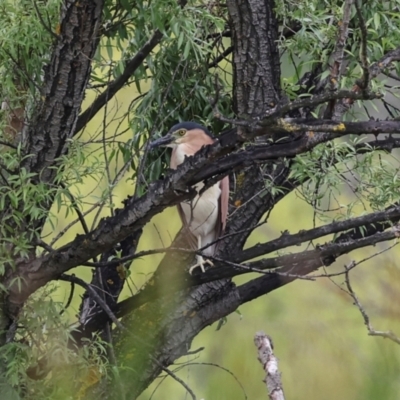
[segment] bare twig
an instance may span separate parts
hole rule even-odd
[[[61,182],[60,185],[70,199],[71,203],[71,204],[78,216],[78,218],[85,233],[85,234],[89,234],[89,229],[87,225],[85,220],[84,215],[79,208],[79,207],[75,198],[68,188],[65,184]]]
[[[342,232],[367,225],[374,224],[376,225],[383,222],[396,221],[400,220],[400,206],[389,208],[389,209],[368,214],[358,217],[346,220],[333,222],[329,224],[308,230],[303,230],[295,234],[289,234],[289,232],[285,232],[278,238],[265,243],[260,243],[243,251],[235,260],[239,262],[267,254],[290,246],[297,245],[304,242],[317,239],[325,236],[331,234]]]
[[[57,251],[54,249],[49,245],[47,243],[40,239],[36,239],[34,242],[34,245],[38,246],[44,249],[48,252],[51,253]]]
[[[2,145],[12,148],[16,150],[17,148],[17,146],[16,146],[11,143],[4,141],[0,140],[0,145]]]
[[[389,331],[378,331],[374,329],[370,321],[370,319],[367,313],[358,298],[351,285],[350,281],[349,272],[353,268],[354,260],[349,266],[345,266],[346,270],[345,275],[345,280],[346,286],[348,290],[348,293],[354,301],[354,305],[358,308],[363,318],[365,324],[367,328],[369,336],[378,336],[389,339],[396,343],[400,345],[400,337],[396,336],[393,332]]]
[[[220,62],[226,58],[227,56],[233,52],[233,46],[231,46],[226,49],[220,54],[216,57],[215,57],[213,61],[208,64],[208,68],[210,69],[211,68],[217,67],[219,63]]]
[[[265,382],[268,390],[269,400],[284,400],[284,396],[281,379],[281,375],[278,368],[278,362],[273,352],[273,348],[272,339],[267,335],[263,332],[257,332],[254,338],[254,342],[257,348],[258,352],[258,359],[262,365],[266,375],[263,381]]]
[[[78,218],[72,221],[67,225],[53,238],[50,244],[50,246],[54,245],[71,227],[77,223],[78,223],[78,221],[82,223],[82,219],[80,218],[87,215],[96,209],[100,205],[102,201],[98,201],[100,202],[95,203],[92,207],[85,211],[86,212],[81,213],[81,217],[80,217],[78,213]],[[84,218],[83,221],[85,221]]]
[[[33,1],[33,4],[36,12],[41,23],[48,33],[49,32],[57,41],[58,37],[57,34],[52,30],[50,25],[47,25],[42,16],[38,8],[37,3],[36,1]]]
[[[181,379],[174,373],[172,371],[165,367],[157,360],[154,357],[152,358],[160,368],[175,380],[183,386],[188,393],[189,393],[193,400],[196,400],[196,397],[192,389]]]
[[[236,269],[242,270],[248,272],[254,272],[265,275],[270,274],[275,274],[280,276],[293,278],[311,281],[315,281],[315,278],[312,276],[304,276],[297,274],[293,274],[286,272],[280,272],[279,269],[268,270],[263,270],[255,268],[250,265],[239,264],[223,259],[216,257],[209,257],[208,258],[227,265]]]
[[[357,12],[361,34],[361,64],[363,71],[362,83],[361,88],[363,91],[367,90],[369,83],[369,71],[367,55],[367,30],[365,22],[359,2],[359,0],[355,0],[355,4]]]
[[[74,295],[75,287],[75,282],[71,281],[70,293],[66,304],[62,310],[60,311],[60,315],[63,315],[65,311],[70,305],[72,301]]]

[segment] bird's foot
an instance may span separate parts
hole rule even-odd
[[[201,256],[197,256],[197,263],[189,269],[189,274],[192,275],[194,269],[200,267],[203,273],[205,272],[205,268],[204,266],[205,264],[209,264],[211,267],[215,265],[209,260],[208,259],[206,260]]]

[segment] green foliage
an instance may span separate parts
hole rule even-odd
[[[9,388],[14,388],[14,393],[33,400],[52,399],[56,400],[76,398],[101,377],[106,379],[109,366],[106,357],[107,345],[98,337],[79,350],[69,348],[68,343],[73,328],[63,314],[64,310],[63,305],[52,300],[52,296],[58,288],[57,285],[51,284],[33,295],[24,308],[19,321],[20,328],[16,337],[16,341],[0,348],[0,359],[7,366],[4,383]],[[38,379],[32,379],[35,366],[46,358],[46,365],[40,365],[51,375]]]
[[[21,100],[25,102],[27,91],[32,96],[39,95],[38,88],[41,84],[43,75],[43,67],[49,58],[51,46],[54,39],[49,30],[55,30],[59,17],[61,0],[40,0],[34,2],[30,0],[3,0],[0,5],[0,73],[2,80],[0,87],[0,96],[2,100],[7,99],[11,107],[18,104]],[[43,21],[38,17],[39,12]],[[46,28],[43,23],[47,24]]]
[[[291,178],[299,182],[305,182],[299,189],[299,193],[306,202],[313,206],[315,214],[325,223],[335,219],[349,218],[358,214],[361,209],[368,210],[382,210],[400,200],[400,186],[398,180],[399,166],[398,162],[394,157],[383,152],[377,152],[370,146],[363,143],[364,138],[354,137],[349,140],[338,140],[318,146],[306,155],[297,156],[291,170]],[[362,149],[365,154],[359,154]]]
[[[6,177],[3,173],[0,185],[0,214],[2,217],[2,223],[0,226],[0,235],[2,239],[0,246],[0,266],[3,267],[5,262],[11,262],[16,256],[27,257],[29,249],[33,247],[32,242],[40,236],[40,232],[30,229],[23,229],[28,219],[33,222],[47,218],[47,212],[43,205],[51,200],[53,191],[43,184],[35,184],[31,181],[35,174],[28,173],[24,168],[18,167],[23,158],[20,147],[16,150],[0,153],[0,164],[4,166],[4,170],[8,172]],[[20,235],[14,234],[17,229],[24,232]]]
[[[332,61],[330,57],[335,47],[342,24],[344,1],[306,0],[299,1],[277,1],[277,12],[282,22],[282,28],[295,29],[297,23],[300,27],[296,34],[287,39],[281,36],[280,41],[280,47],[288,56],[289,61],[294,68],[295,74],[283,78],[283,85],[291,98],[295,98],[300,87],[296,85],[302,75],[313,67],[319,64],[323,65],[321,79],[327,78],[330,72],[328,67]],[[363,3],[362,10],[368,34],[367,45],[368,62],[372,63],[378,60],[387,52],[396,48],[400,40],[400,14],[396,11],[400,6],[400,1],[383,1],[375,0]],[[362,77],[360,44],[363,40],[361,35],[360,22],[356,14],[356,10],[353,5],[349,27],[350,48],[345,50],[346,64],[340,84],[341,88],[351,88],[356,80]],[[375,80],[371,82],[372,90],[382,86]],[[399,72],[398,65],[393,67]]]

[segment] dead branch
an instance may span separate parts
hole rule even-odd
[[[400,337],[396,336],[393,332],[389,331],[378,331],[374,329],[370,321],[369,315],[367,313],[365,309],[359,300],[358,297],[354,291],[350,282],[350,278],[349,273],[352,268],[353,270],[353,266],[354,260],[349,266],[345,266],[346,271],[345,274],[345,280],[346,286],[348,290],[348,294],[350,295],[353,300],[355,306],[357,307],[361,314],[368,331],[368,336],[379,336],[390,340],[400,345]]]
[[[273,352],[273,346],[272,339],[267,335],[263,332],[257,332],[254,338],[254,342],[257,348],[258,352],[258,359],[262,365],[266,375],[263,380],[266,384],[270,400],[285,400],[284,396],[281,379],[281,375],[278,368],[278,361]]]

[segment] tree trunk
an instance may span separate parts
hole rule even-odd
[[[180,253],[166,256],[151,281],[141,294],[151,290],[154,294],[155,286],[160,292],[167,290],[169,280],[181,280],[182,291],[170,296],[166,295],[159,300],[149,302],[133,312],[123,323],[128,329],[114,333],[114,341],[117,353],[117,357],[122,367],[121,383],[128,399],[134,399],[162,372],[162,368],[170,365],[178,358],[188,352],[193,339],[202,329],[235,311],[241,303],[236,285],[229,280],[223,280],[205,284],[191,290],[184,290],[187,277],[187,268],[191,260]],[[234,100],[236,113],[245,118],[260,116],[269,108],[277,104],[280,99],[280,61],[277,47],[278,27],[274,12],[274,1],[228,1],[228,5],[233,32],[234,60]],[[244,205],[238,209],[232,226],[228,225],[227,232],[242,232],[226,239],[220,251],[220,256],[230,259],[242,248],[249,234],[264,213],[274,205],[273,198],[267,193],[263,196],[258,195],[264,191],[264,174],[254,165],[238,175],[235,200]],[[282,168],[278,168],[277,174],[283,177]]]

